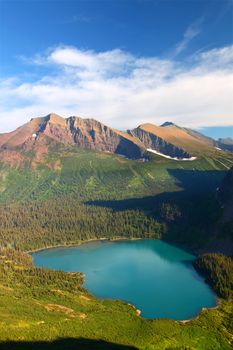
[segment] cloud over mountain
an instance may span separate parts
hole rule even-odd
[[[194,128],[200,128],[206,126],[232,125],[233,108],[232,103],[233,79],[233,46],[229,46],[198,53],[181,62],[174,59],[162,59],[158,57],[139,57],[119,49],[101,52],[66,46],[57,46],[26,60],[28,65],[34,65],[39,73],[35,77],[23,78],[6,77],[0,81],[1,105],[0,109],[1,131],[7,131],[20,125],[30,117],[47,114],[51,111],[67,116],[76,114],[85,117],[94,117],[105,123],[118,128],[128,128],[146,121],[158,124],[168,120],[178,124]]]

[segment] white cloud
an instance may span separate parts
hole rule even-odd
[[[99,75],[104,76],[120,75],[119,74],[125,73],[130,66],[135,63],[135,58],[130,54],[118,49],[113,50],[104,52],[97,53],[93,51],[89,50],[82,50],[72,47],[59,47],[50,52],[50,53],[46,58],[42,59],[42,62],[55,64],[66,67],[70,67],[75,68],[77,74],[83,76],[86,72]]]
[[[224,67],[224,65],[233,64],[233,46],[229,46],[227,47],[226,47],[218,49],[213,49],[209,51],[201,53],[200,56],[201,60],[209,67],[209,65],[214,66]]]
[[[172,121],[182,126],[197,128],[209,126],[222,126],[233,125],[233,106],[232,102],[233,80],[233,46],[231,46],[200,53],[181,63],[171,59],[161,59],[157,57],[138,57],[118,49],[102,52],[98,52],[71,47],[62,46],[48,50],[45,54],[36,56],[30,59],[30,64],[45,66],[47,74],[34,81],[24,81],[10,77],[4,80],[0,80],[0,128],[2,132],[11,130],[27,121],[32,117],[45,115],[52,111],[64,116],[77,115],[85,117],[93,117],[111,126],[122,129],[132,128],[141,123],[148,122],[159,124],[167,120]]]
[[[192,39],[193,39],[201,33],[201,25],[204,19],[202,16],[201,18],[199,18],[194,22],[190,25],[188,27],[185,32],[183,36],[183,39],[176,45],[173,56],[174,57],[178,55],[187,48],[188,45]]]

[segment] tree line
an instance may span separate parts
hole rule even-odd
[[[75,272],[69,273],[62,271],[45,268],[38,268],[33,265],[31,256],[21,251],[8,248],[0,248],[0,283],[4,284],[8,284],[9,287],[16,286],[19,288],[24,290],[24,295],[36,296],[35,297],[44,295],[48,298],[48,293],[54,294],[57,289],[60,289],[74,293],[78,293],[83,290],[82,283],[83,285],[83,274],[79,272]]]
[[[229,299],[232,299],[233,295],[233,261],[232,257],[229,257],[222,254],[211,253],[209,254],[205,254],[197,258],[194,262],[194,266],[197,270],[199,272],[205,276],[207,283],[209,283],[217,294],[221,297]]]
[[[163,234],[164,226],[158,222],[152,217],[146,215],[143,211],[135,210],[114,211],[109,208],[81,204],[74,199],[69,198],[61,200],[32,201],[23,205],[18,204],[1,206],[0,215],[0,247],[6,247],[24,250],[31,250],[56,245],[63,245],[75,243],[85,240],[104,237],[109,238],[121,237],[128,238],[161,238]]]

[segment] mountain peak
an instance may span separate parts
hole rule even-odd
[[[50,113],[44,117],[37,117],[31,118],[29,123],[32,124],[36,124],[40,123],[43,124],[49,122],[53,124],[65,125],[64,124],[66,123],[64,118],[52,112],[53,113]]]
[[[150,123],[145,123],[141,124],[137,127],[140,128],[144,128],[157,127],[157,125]]]
[[[45,120],[53,124],[56,124],[64,126],[66,125],[66,119],[52,112],[53,113],[48,114],[45,118]]]
[[[162,127],[175,126],[177,125],[172,122],[169,122],[167,121],[160,125]]]
[[[78,146],[83,148],[120,154],[132,159],[139,159],[143,157],[147,148],[174,158],[191,158],[198,153],[213,150],[215,145],[212,141],[192,130],[179,127],[171,122],[166,122],[159,126],[149,123],[141,124],[135,129],[125,132],[109,127],[102,123],[92,118],[82,118],[78,116],[72,116],[64,118],[52,112],[45,116],[33,118],[27,123],[10,133],[0,135],[0,148],[9,149],[16,147],[24,149],[43,149],[51,144],[51,140],[56,142]]]

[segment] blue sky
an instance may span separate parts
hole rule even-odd
[[[1,96],[0,115],[0,132],[12,130],[34,116],[45,115],[52,111],[64,116],[75,115],[86,117],[93,117],[109,125],[122,129],[131,128],[143,122],[159,124],[167,120],[172,121],[180,125],[194,128],[214,137],[232,136],[233,114],[232,98],[233,80],[233,50],[232,46],[233,32],[233,2],[229,0],[169,0],[139,1],[135,0],[83,1],[0,1],[0,92]]]

